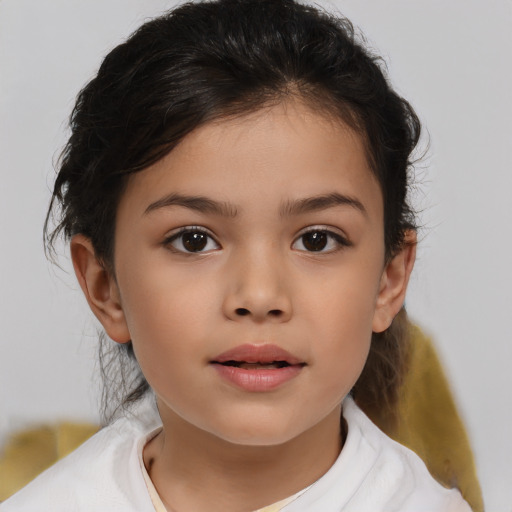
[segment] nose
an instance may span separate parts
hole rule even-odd
[[[229,319],[239,321],[245,318],[258,323],[271,322],[288,322],[292,315],[292,306],[291,295],[285,274],[283,265],[273,256],[260,254],[260,257],[250,256],[241,259],[236,263],[231,263],[226,282],[227,287],[223,305],[224,313]]]

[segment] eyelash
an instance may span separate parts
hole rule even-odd
[[[312,226],[301,232],[298,237],[294,239],[291,248],[303,252],[314,254],[326,254],[335,252],[344,247],[349,247],[353,244],[347,238],[338,233],[321,226]],[[209,231],[202,227],[196,226],[186,226],[168,236],[163,242],[163,245],[175,252],[182,254],[197,254],[206,253],[220,248],[220,244],[215,239]],[[199,244],[199,250],[188,250],[185,244],[189,242],[185,242],[182,237],[186,234],[205,236],[207,238],[198,238]],[[325,246],[318,249],[308,249],[304,243],[304,237],[308,235],[319,235],[321,236],[312,242],[320,241],[320,245],[325,241]],[[302,248],[295,247],[297,243],[302,240]],[[175,242],[180,242],[181,247],[176,247]],[[213,241],[214,247],[208,247]],[[202,242],[204,242],[204,246],[200,247]],[[333,248],[328,246],[334,244]],[[326,251],[324,247],[328,247]]]
[[[197,226],[185,226],[169,236],[163,241],[163,245],[175,252],[183,254],[199,254],[208,252],[220,248],[220,246],[210,232],[204,228]],[[205,250],[203,248],[197,251],[187,250],[182,237],[186,234],[197,235],[197,234],[204,235],[206,238],[205,248],[213,241],[216,247]],[[182,248],[178,248],[172,244],[180,240]]]
[[[352,243],[344,236],[337,232],[327,229],[322,226],[312,226],[303,231],[299,235],[294,241],[291,248],[313,254],[326,254],[336,252],[343,248],[352,246]],[[326,239],[319,239],[322,241],[326,241],[326,246],[330,243],[336,245],[325,250],[325,246],[317,250],[308,250],[304,245],[304,236],[313,234],[319,234],[326,237]],[[303,249],[296,249],[294,246],[302,240]]]

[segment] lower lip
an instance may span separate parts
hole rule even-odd
[[[217,372],[226,380],[244,390],[252,392],[262,392],[274,390],[299,375],[304,366],[300,365],[293,365],[281,368],[271,369],[247,369],[219,364],[213,364]]]

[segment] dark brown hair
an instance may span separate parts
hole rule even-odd
[[[380,184],[384,200],[384,225],[386,258],[390,257],[403,246],[407,230],[415,228],[414,217],[407,201],[411,152],[419,139],[420,123],[411,106],[391,89],[379,59],[366,49],[362,40],[357,38],[349,21],[292,0],[217,0],[185,4],[143,25],[128,40],[111,51],[104,60],[97,74],[79,94],[71,118],[71,135],[63,152],[45,227],[45,239],[49,251],[61,231],[67,238],[80,232],[90,238],[98,256],[113,273],[114,230],[117,206],[128,175],[146,168],[170,151],[189,133],[203,124],[216,119],[239,115],[295,97],[327,115],[337,117],[359,132],[364,139],[371,168]],[[406,336],[402,335],[401,318],[397,318],[387,332],[374,336],[367,364],[353,391],[358,402],[391,407],[396,398],[406,359]],[[149,387],[137,366],[130,343],[116,346],[115,353],[126,362],[111,375],[121,372],[120,402],[127,403],[143,395]],[[119,368],[102,352],[104,375],[109,380],[109,368]],[[52,232],[48,227],[52,218],[57,222]],[[112,382],[106,380],[105,389],[112,390]]]

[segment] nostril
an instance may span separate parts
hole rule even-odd
[[[267,315],[271,317],[279,318],[283,315],[283,311],[280,309],[272,309],[267,312]],[[246,308],[237,308],[234,313],[238,316],[247,316],[252,314],[250,310]]]

